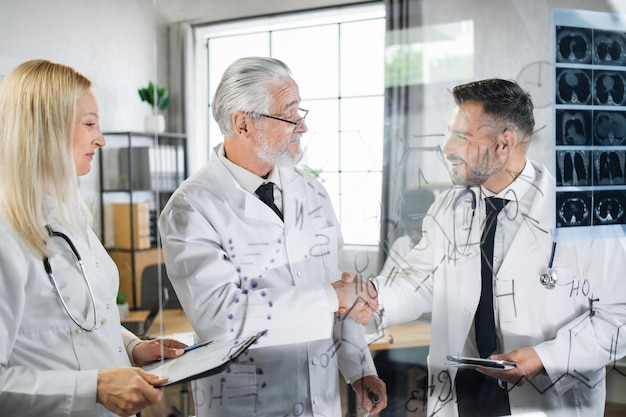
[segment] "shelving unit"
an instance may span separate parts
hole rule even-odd
[[[130,309],[141,307],[141,279],[143,271],[147,266],[163,262],[160,251],[157,245],[158,234],[157,227],[158,216],[173,192],[188,175],[186,135],[178,133],[154,133],[123,131],[103,133],[107,141],[107,146],[99,153],[100,177],[101,230],[103,243],[118,267],[120,274],[120,292],[126,292]]]

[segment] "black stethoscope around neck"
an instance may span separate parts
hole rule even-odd
[[[48,276],[65,311],[72,321],[81,329],[86,332],[93,332],[97,327],[97,318],[96,305],[93,292],[88,279],[86,273],[80,254],[71,240],[66,234],[55,231],[47,224],[46,227],[49,237],[58,237],[64,240],[68,244],[79,267],[84,281],[88,289],[93,309],[93,323],[91,327],[86,327],[86,325],[82,325],[70,311],[62,295],[52,271],[52,270],[48,256],[43,258],[43,262],[44,268]],[[87,317],[85,317],[85,322],[87,322]]]
[[[553,240],[552,244],[550,260],[546,272],[539,275],[539,281],[542,286],[547,289],[552,289],[556,287],[558,280],[557,274],[553,270],[553,264],[556,252],[557,242]],[[467,187],[456,196],[452,206],[455,210],[460,200],[464,195],[469,194],[471,198],[472,220],[469,221],[472,225],[477,205],[477,200],[476,193],[471,188]],[[468,235],[468,242],[469,240],[469,233]]]

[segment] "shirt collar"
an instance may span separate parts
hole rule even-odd
[[[267,180],[228,160],[225,154],[223,142],[217,150],[217,154],[220,160],[241,186],[247,191],[254,194],[257,188],[264,183],[268,182],[272,182],[282,191],[282,186],[278,169],[272,169],[267,178]]]

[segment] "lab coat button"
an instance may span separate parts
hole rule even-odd
[[[118,352],[122,353],[120,352],[122,352],[122,347],[118,347]]]
[[[493,259],[494,261],[494,262],[498,263],[500,262],[500,258],[496,256],[495,255]]]
[[[318,363],[318,359],[317,358],[313,358],[312,360],[312,364],[315,365],[319,364]]]
[[[464,310],[463,312],[465,317],[469,318],[471,315],[470,311],[468,310]]]
[[[302,275],[302,271],[297,271],[296,275],[299,277],[303,276]]]
[[[315,396],[313,400],[314,405],[315,404],[318,404],[320,400],[320,397],[319,396]]]

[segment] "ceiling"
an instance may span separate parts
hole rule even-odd
[[[195,22],[212,22],[236,19],[244,17],[267,15],[295,11],[368,2],[361,0],[236,0],[227,1],[219,0],[154,0],[159,17],[163,21],[167,23],[184,21]]]

